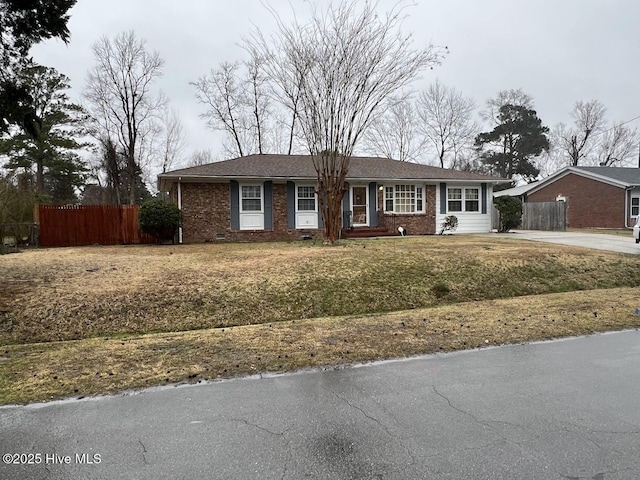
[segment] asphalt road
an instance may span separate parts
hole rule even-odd
[[[234,380],[203,385],[173,387],[85,400],[0,408],[0,450],[5,454],[31,454],[36,465],[0,465],[1,479],[351,479],[582,479],[607,480],[640,478],[640,332],[629,331],[553,342],[501,347],[333,370]]]
[[[630,230],[628,236],[593,233],[569,232],[529,231],[521,230],[503,234],[490,234],[493,236],[500,236],[506,238],[520,239],[583,247],[614,252],[621,253],[636,254],[640,254],[640,244],[636,244]]]

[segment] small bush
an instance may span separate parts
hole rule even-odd
[[[181,221],[181,213],[177,206],[169,202],[161,200],[151,200],[146,202],[140,207],[139,216],[139,226],[142,231],[153,236],[158,242],[173,240]]]
[[[498,231],[501,233],[507,233],[510,229],[518,227],[521,223],[522,213],[522,204],[520,200],[514,197],[506,196],[502,196],[494,199],[494,204],[499,213],[500,219],[500,223]]]
[[[440,233],[438,234],[443,235],[445,231],[450,231],[452,232],[456,230],[458,225],[458,220],[456,216],[454,215],[450,215],[446,217],[441,225]]]

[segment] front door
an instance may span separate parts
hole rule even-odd
[[[368,188],[365,186],[353,186],[351,193],[352,202],[353,222],[353,226],[369,226],[368,198]]]

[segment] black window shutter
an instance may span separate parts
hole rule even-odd
[[[239,183],[234,180],[230,180],[230,193],[231,227],[232,230],[240,230],[239,201]]]
[[[274,225],[273,218],[273,181],[264,181],[264,228],[267,230],[272,230]]]
[[[287,181],[287,225],[289,229],[295,229],[295,184],[291,181]]]
[[[447,212],[447,184],[443,182],[441,183],[440,184],[440,213],[442,214],[446,214]]]

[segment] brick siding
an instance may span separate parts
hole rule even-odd
[[[226,183],[182,183],[183,243],[199,243],[225,240],[230,241],[259,241],[298,240],[302,238],[302,232],[308,233],[314,238],[322,236],[322,231],[317,229],[301,230],[287,228],[287,213],[286,184],[273,183],[273,229],[263,230],[232,230],[230,214],[230,185]],[[177,195],[172,192],[171,198],[177,202]]]
[[[436,214],[436,185],[426,185],[426,196],[425,194],[426,207],[425,214],[397,214],[395,215],[379,212],[379,226],[384,226],[390,233],[396,233],[398,227],[402,226],[409,235],[430,235],[435,234]],[[384,191],[378,191],[378,205],[381,211],[384,209]]]
[[[603,228],[625,228],[625,189],[571,173],[527,196],[527,202],[544,202],[555,201],[558,195],[566,196],[567,206],[567,227],[578,228],[598,227]]]
[[[197,243],[219,241],[284,241],[301,239],[303,232],[309,234],[314,238],[322,238],[322,229],[288,229],[287,212],[286,183],[273,183],[273,229],[241,231],[231,229],[230,206],[230,185],[226,183],[181,183],[183,226],[183,243]],[[426,214],[404,215],[391,215],[379,213],[379,225],[386,227],[392,234],[399,226],[403,226],[409,234],[435,234],[436,185],[427,185],[425,194],[426,206]],[[170,194],[171,200],[177,204],[177,188],[175,185]],[[381,208],[384,204],[383,192],[378,191],[378,204]]]

